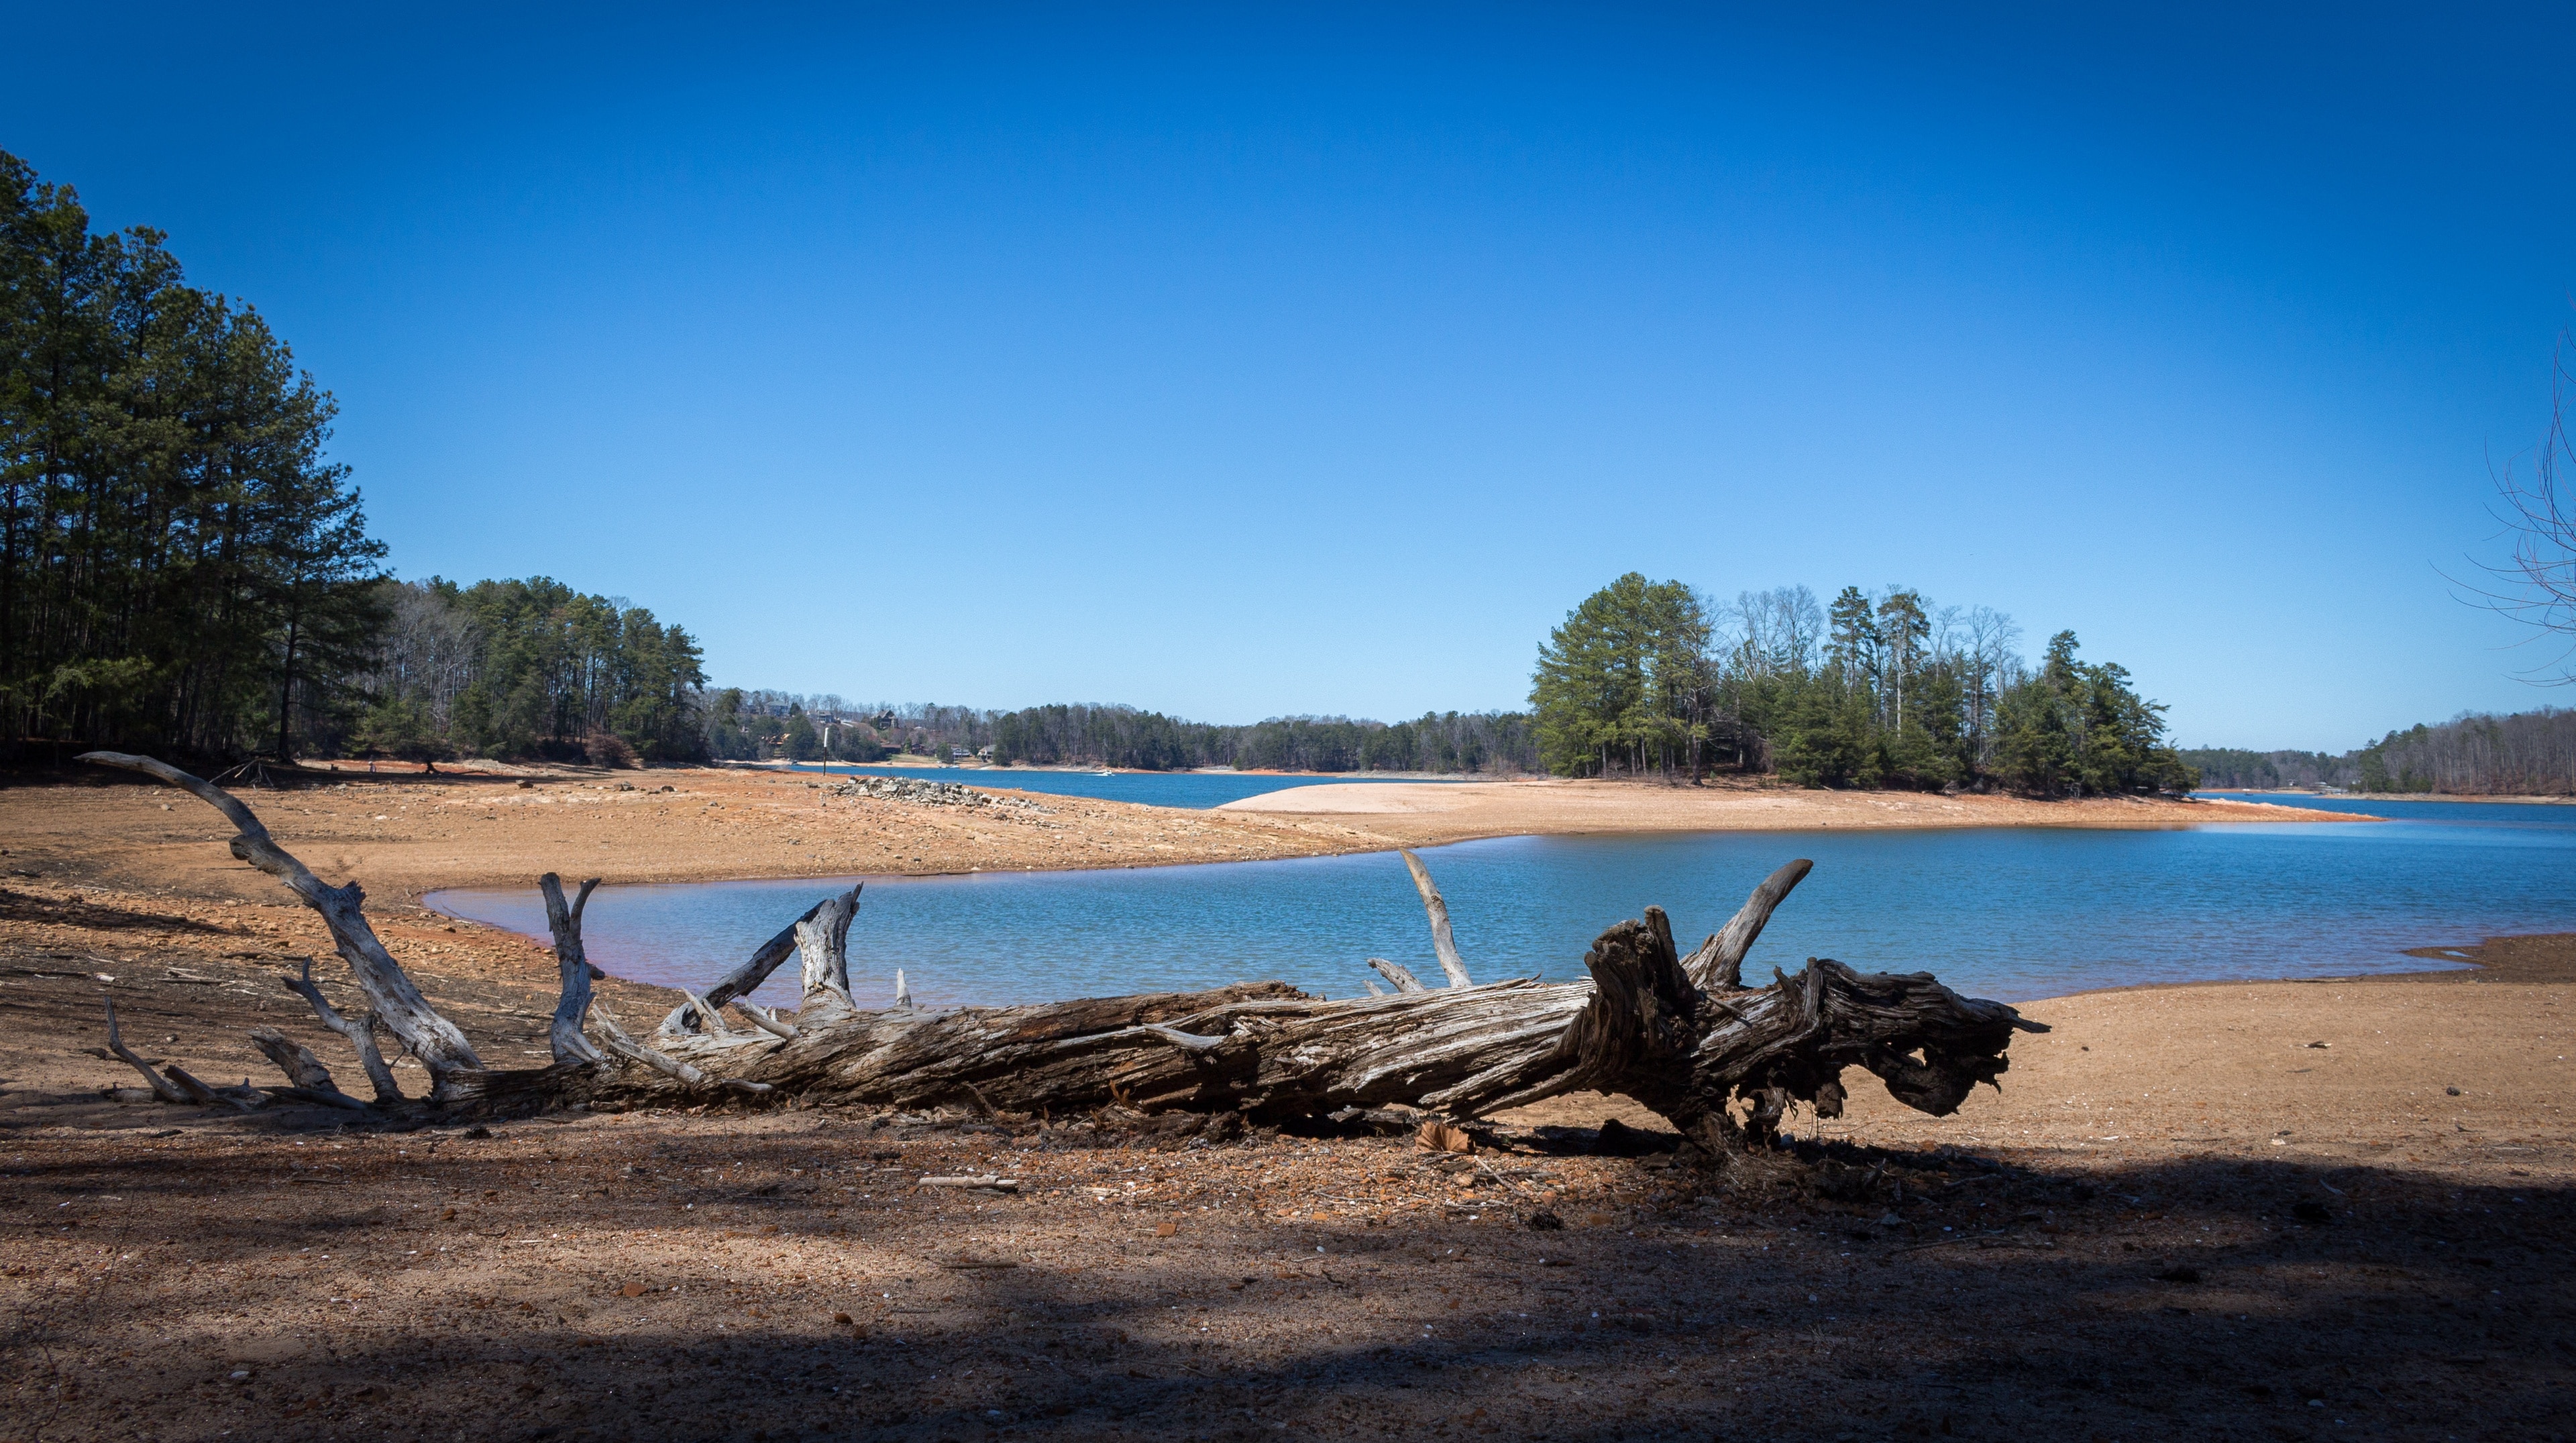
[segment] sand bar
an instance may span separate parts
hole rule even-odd
[[[2042,801],[2006,796],[1812,790],[1774,784],[1715,783],[1697,787],[1550,779],[1512,782],[1315,784],[1249,797],[1215,809],[1226,815],[1333,822],[1420,845],[1506,835],[1676,831],[2016,827],[2155,829],[2226,823],[2369,822],[2376,818],[2288,806],[2212,799],[2118,798]]]

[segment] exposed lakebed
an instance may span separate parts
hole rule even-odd
[[[1607,925],[1661,903],[1690,942],[1719,925],[1763,875],[1792,856],[1818,863],[1754,949],[1748,978],[1820,954],[1869,970],[1931,970],[1961,990],[2011,1001],[2124,984],[2340,975],[2438,966],[2403,952],[2512,932],[2576,930],[2576,808],[2502,804],[2385,804],[2382,823],[2211,825],[2165,831],[2030,829],[1745,832],[1509,838],[1455,844],[1422,852],[1447,897],[1462,951],[1478,979],[1579,977],[1586,946]],[[1121,870],[869,879],[850,942],[854,988],[863,1006],[888,1001],[898,966],[925,1004],[992,1003],[1210,986],[1273,977],[1329,996],[1359,993],[1368,956],[1388,957],[1436,977],[1422,912],[1400,860],[1391,853]],[[830,878],[601,888],[586,910],[586,939],[598,965],[635,981],[705,985],[832,888]],[[426,899],[436,909],[544,938],[542,903],[528,890],[446,890]],[[792,963],[758,996],[792,1004]]]

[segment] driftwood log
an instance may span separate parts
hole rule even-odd
[[[859,890],[821,901],[705,992],[688,992],[648,1044],[631,1037],[593,1000],[580,923],[593,881],[568,903],[556,876],[542,878],[562,994],[553,1030],[555,1066],[522,1071],[482,1069],[462,1034],[429,1006],[366,927],[357,886],[327,887],[284,851],[236,798],[150,758],[95,752],[82,759],[144,772],[200,795],[235,822],[234,854],[280,878],[319,912],[379,1018],[432,1072],[431,1104],[638,1101],[723,1090],[746,1099],[914,1108],[954,1104],[990,1111],[1065,1115],[1117,1103],[1134,1109],[1233,1112],[1264,1122],[1407,1105],[1462,1120],[1581,1089],[1626,1095],[1655,1111],[1713,1154],[1770,1143],[1795,1104],[1838,1116],[1847,1068],[1874,1073],[1900,1102],[1937,1116],[1954,1112],[1978,1083],[1997,1084],[2013,1032],[2046,1030],[2001,1003],[1961,997],[1927,974],[1866,974],[1824,958],[1757,988],[1742,984],[1742,963],[1772,914],[1813,865],[1795,860],[1766,878],[1724,926],[1684,956],[1660,907],[1606,929],[1584,957],[1586,979],[1550,985],[1526,978],[1475,986],[1455,945],[1445,903],[1417,856],[1401,854],[1422,898],[1447,988],[1431,989],[1399,963],[1369,959],[1397,992],[1326,1001],[1272,981],[1197,993],[1083,999],[1003,1008],[919,1009],[901,984],[894,1008],[864,1011],[851,1000],[846,947]],[[791,1019],[752,1005],[744,997],[792,954],[800,959],[801,1006]],[[282,1037],[262,1040],[298,1092],[336,1091],[311,1055]],[[371,1053],[367,1029],[339,1019],[306,980],[301,987],[327,1025]],[[156,1090],[193,1091],[174,1067],[155,1077]],[[372,1057],[380,1107],[398,1097]],[[751,1025],[735,1028],[721,1014],[729,1003]]]

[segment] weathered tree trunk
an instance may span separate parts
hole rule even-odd
[[[794,932],[802,965],[800,1018],[820,1022],[828,1016],[857,1011],[849,986],[846,947],[847,934],[857,912],[858,889],[826,899],[795,925]]]
[[[147,772],[197,793],[235,820],[235,853],[283,879],[320,911],[369,996],[434,1072],[433,1102],[639,1099],[719,1088],[749,1096],[906,1107],[955,1103],[1018,1112],[1082,1112],[1114,1101],[1145,1110],[1235,1111],[1266,1120],[1406,1104],[1465,1119],[1583,1088],[1628,1095],[1713,1152],[1770,1141],[1793,1103],[1839,1115],[1846,1067],[1877,1074],[1902,1103],[1939,1116],[1955,1111],[1977,1083],[1997,1083],[2014,1030],[2045,1031],[2002,1004],[1961,997],[1925,974],[1863,974],[1826,959],[1757,989],[1739,983],[1744,954],[1811,863],[1796,860],[1765,879],[1728,924],[1684,959],[1660,907],[1604,931],[1585,957],[1588,981],[1469,984],[1438,892],[1417,857],[1404,856],[1422,894],[1449,987],[1429,991],[1402,966],[1371,960],[1402,992],[1328,1002],[1270,982],[1206,992],[1089,999],[1007,1008],[915,1009],[901,980],[893,1010],[862,1012],[850,1001],[845,945],[858,891],[827,898],[707,993],[672,1013],[651,1048],[626,1035],[590,995],[579,921],[592,884],[567,906],[555,876],[542,878],[562,977],[554,1067],[531,1071],[484,1071],[459,1033],[422,1000],[358,914],[358,888],[327,888],[273,842],[244,805],[201,781],[147,759],[98,752],[84,758]],[[739,1002],[759,1031],[728,1028],[719,1009],[756,985],[793,950],[801,956],[805,1005],[791,1023]],[[212,1091],[171,1069],[155,1081],[188,1093]],[[351,1034],[305,982],[327,1026]]]
[[[1554,985],[1523,981],[1341,1001],[1313,999],[1274,983],[1204,993],[1095,999],[1012,1008],[854,1014],[760,1049],[717,1049],[696,1038],[681,1056],[810,1100],[908,1108],[954,1103],[1028,1112],[1078,1112],[1116,1101],[1140,1109],[1232,1110],[1267,1120],[1407,1103],[1466,1118],[1584,1088],[1633,1096],[1713,1151],[1770,1140],[1790,1100],[1809,1102],[1824,1117],[1841,1112],[1840,1072],[1853,1064],[1878,1073],[1901,1102],[1938,1115],[1954,1111],[1975,1083],[2000,1077],[2011,1032],[2038,1029],[2001,1004],[1961,998],[1926,975],[1872,976],[1822,959],[1766,988],[1707,993],[1691,985],[1668,941],[1643,922],[1624,922],[1608,930],[1585,958],[1592,980]]]
[[[558,874],[547,872],[539,881],[559,962],[559,1001],[550,1023],[549,1039],[552,1058],[556,1063],[599,1062],[603,1055],[582,1032],[590,1005],[593,974],[580,935],[581,916],[588,899],[602,879],[590,878],[581,883],[577,897],[567,906]]]

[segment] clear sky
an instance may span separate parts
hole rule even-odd
[[[403,576],[551,575],[687,624],[720,683],[988,705],[1120,700],[1206,720],[1520,706],[1536,644],[1586,592],[1631,569],[1708,588],[1914,584],[1938,602],[1990,604],[2129,666],[2187,743],[2345,748],[2414,721],[2570,700],[2512,679],[2550,654],[2452,596],[2442,576],[2497,553],[2490,468],[2528,449],[2547,419],[2552,344],[2576,316],[2576,109],[2566,102],[2576,11],[2461,7],[1816,7],[1795,23],[1704,7],[634,7],[595,10],[10,6],[0,144],[80,191],[99,224],[160,226],[197,283],[252,299],[343,406],[336,441]]]

